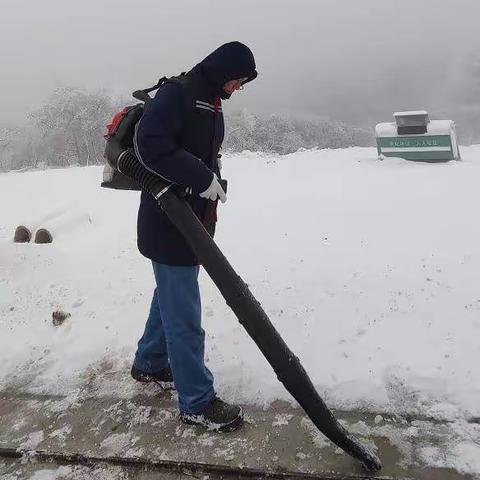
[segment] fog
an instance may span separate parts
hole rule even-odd
[[[121,1],[105,0],[74,2],[63,0],[0,0],[0,49],[2,62],[0,80],[0,123],[20,123],[59,86],[80,86],[125,94],[135,89],[147,87],[162,75],[173,75],[190,68],[223,42],[239,40],[250,46],[256,58],[259,77],[226,105],[229,110],[244,108],[261,112],[288,112],[322,115],[360,125],[389,119],[394,110],[427,108],[434,114],[447,114],[459,98],[467,105],[473,90],[472,64],[480,49],[480,0],[474,0],[255,0],[230,1],[196,0],[170,2],[154,0]]]

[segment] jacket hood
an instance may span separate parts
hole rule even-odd
[[[219,95],[223,98],[231,97],[223,89],[224,84],[228,81],[245,77],[247,79],[243,84],[251,81],[257,77],[256,65],[253,54],[247,46],[239,42],[235,41],[222,45],[209,55],[192,69],[192,72],[200,72],[212,87],[215,95]]]

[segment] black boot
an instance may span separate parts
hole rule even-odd
[[[235,430],[243,425],[243,412],[240,406],[228,404],[215,396],[210,403],[206,405],[202,411],[196,414],[181,413],[180,417],[183,422],[187,424],[203,425],[207,430],[214,431],[227,432]]]
[[[164,369],[157,372],[151,373],[144,372],[140,370],[133,365],[131,369],[131,376],[137,381],[144,383],[148,383],[153,382],[159,385],[162,389],[166,390],[170,390],[174,389],[173,375],[170,366],[169,366]]]

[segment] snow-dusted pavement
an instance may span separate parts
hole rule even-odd
[[[293,351],[298,355],[328,404],[339,409],[421,415],[462,427],[468,424],[469,433],[452,439],[447,450],[425,444],[427,461],[434,465],[455,467],[464,472],[480,472],[480,450],[475,417],[480,417],[480,225],[475,212],[479,203],[480,146],[462,148],[463,161],[443,164],[418,164],[395,159],[377,161],[374,149],[355,149],[300,152],[283,158],[249,153],[224,157],[224,175],[229,179],[229,200],[221,209],[216,241],[251,288]],[[117,390],[129,389],[128,367],[144,322],[153,286],[149,263],[135,251],[135,221],[138,193],[100,190],[101,167],[0,174],[0,388],[14,385],[26,393],[71,395],[85,387],[85,372],[106,361],[114,371],[125,371],[125,380],[114,385]],[[259,407],[277,399],[290,400],[271,370],[240,326],[206,275],[201,277],[208,360],[221,396]],[[15,244],[11,241],[15,227],[20,224],[38,228],[48,225],[57,233],[52,245]],[[50,315],[59,308],[72,314],[61,327],[53,327]],[[111,385],[95,391],[99,397],[110,394]]]
[[[153,468],[150,462],[164,462],[162,471],[172,471],[173,463],[178,462],[191,469],[197,478],[207,477],[217,480],[213,466],[231,469],[245,468],[260,471],[300,472],[322,476],[326,480],[334,473],[342,480],[346,474],[349,479],[366,477],[360,464],[327,440],[299,410],[284,402],[274,402],[266,409],[250,405],[246,410],[246,423],[241,430],[228,434],[218,434],[182,424],[177,415],[174,394],[159,392],[158,388],[130,384],[130,396],[97,396],[95,392],[101,382],[107,381],[112,388],[119,381],[118,376],[121,372],[104,368],[91,372],[86,388],[69,397],[36,395],[23,395],[14,389],[0,394],[0,477],[2,473],[2,455],[6,446],[24,451],[24,456],[31,457],[38,461],[35,469],[41,471],[45,480],[64,478],[58,464],[48,465],[38,452],[66,455],[80,454],[89,458],[138,459],[149,469]],[[449,450],[453,441],[461,445],[466,436],[480,440],[475,424],[438,422],[423,418],[405,419],[395,415],[350,411],[335,413],[340,422],[364,444],[374,449],[383,462],[382,479],[464,480],[465,476],[443,465],[442,454],[453,460],[458,452]],[[6,473],[15,473],[11,480],[38,479],[30,476],[31,466],[19,463],[5,466]],[[66,479],[85,480],[92,478],[85,474],[70,472]],[[104,479],[133,478],[137,476],[122,477],[113,470]],[[69,468],[74,469],[76,462],[68,461]],[[102,468],[102,463],[95,461],[94,466]],[[468,465],[465,459],[459,467]]]

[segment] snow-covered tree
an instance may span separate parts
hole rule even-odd
[[[12,125],[2,125],[0,128],[0,171],[7,171],[13,169],[23,168],[31,165],[32,154],[28,151],[31,146],[31,134],[28,129]]]
[[[103,157],[105,125],[109,122],[113,114],[129,101],[114,100],[104,92],[92,92],[80,88],[66,87],[55,90],[43,105],[29,116],[31,121],[29,127],[22,128],[9,126],[0,127],[0,170],[5,170],[32,167],[86,165],[103,162]],[[274,152],[280,154],[290,154],[302,148],[340,148],[354,145],[365,146],[373,145],[373,131],[354,128],[343,123],[320,117],[305,117],[282,114],[260,115],[245,110],[227,115],[224,148],[231,151],[241,151],[246,150]]]
[[[17,132],[15,127],[5,126],[0,126],[0,170],[7,170],[12,168],[12,160],[14,152],[13,146],[15,137],[17,136]]]
[[[75,164],[86,164],[97,163],[102,161],[104,142],[102,137],[106,124],[111,117],[114,110],[113,102],[107,95],[101,92],[89,92],[83,89],[68,87],[55,90],[43,106],[31,114],[31,119],[42,137],[42,152],[46,164],[64,166]]]
[[[244,111],[229,115],[226,120],[225,150],[238,151],[246,150],[275,152],[281,154],[293,153],[301,148],[341,148],[355,145],[360,146],[370,146],[374,144],[373,131],[348,126],[342,122],[334,121],[320,117],[304,117],[274,114],[264,117]]]

